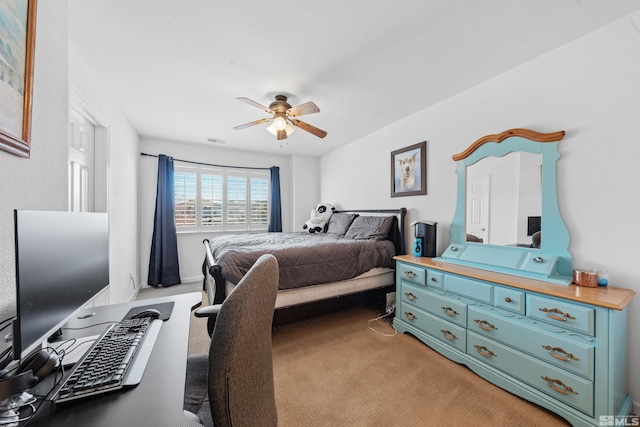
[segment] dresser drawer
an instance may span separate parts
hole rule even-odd
[[[494,305],[498,307],[524,315],[525,313],[525,293],[517,290],[496,286],[494,289]]]
[[[419,329],[442,342],[453,347],[462,352],[466,352],[466,331],[465,329],[445,320],[440,319],[414,306],[401,302],[399,315],[403,321],[414,326]]]
[[[506,317],[494,310],[475,306],[468,306],[468,330],[486,336],[566,370],[590,380],[594,379],[595,343],[591,344],[581,338],[569,339],[566,330],[558,328],[557,333],[542,329],[529,319],[522,318],[518,319],[516,316]]]
[[[402,299],[407,302],[419,308],[439,317],[464,327],[467,325],[467,304],[454,297],[439,294],[426,288],[421,288],[413,285],[403,284],[402,289]]]
[[[420,267],[408,264],[402,263],[397,263],[397,274],[402,280],[407,281],[421,285],[425,285],[426,281],[426,270]]]
[[[593,383],[577,376],[499,343],[469,331],[467,339],[467,354],[528,384],[544,393],[581,411],[588,415],[593,417]]]
[[[595,310],[592,308],[544,297],[533,295],[527,295],[527,316],[563,327],[583,332],[591,336],[595,336]]]
[[[443,289],[444,287],[444,275],[443,273],[432,270],[427,270],[426,282],[427,286],[434,287],[434,288]]]
[[[444,290],[463,295],[468,298],[470,298],[490,304],[493,302],[493,285],[478,281],[458,276],[448,274],[444,276]]]

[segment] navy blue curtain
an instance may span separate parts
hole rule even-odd
[[[274,166],[270,168],[271,204],[269,211],[269,217],[268,232],[282,232],[281,200],[279,167]]]
[[[154,226],[149,264],[148,285],[153,286],[160,286],[167,287],[181,283],[178,261],[177,238],[174,217],[174,171],[173,158],[160,154],[158,158],[158,169],[156,203],[154,219]]]

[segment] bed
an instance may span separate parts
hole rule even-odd
[[[203,240],[206,256],[203,264],[204,284],[210,302],[220,303],[261,254],[271,253],[278,259],[280,270],[280,281],[276,304],[277,310],[392,286],[396,283],[393,256],[405,253],[404,227],[406,208],[394,210],[381,210],[335,211],[330,218],[327,233],[294,232],[290,233],[250,233],[220,236]]]

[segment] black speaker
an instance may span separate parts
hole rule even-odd
[[[424,221],[415,223],[415,238],[422,238],[422,257],[436,257],[437,228],[437,222],[432,222]]]

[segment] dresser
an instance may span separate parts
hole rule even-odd
[[[556,413],[575,426],[598,426],[603,415],[628,415],[632,402],[627,390],[627,306],[634,295],[633,291],[614,287],[594,288],[562,285],[444,262],[435,259],[404,255],[396,257],[396,314],[394,325],[399,332],[411,334],[447,358],[467,366],[478,375],[506,390]]]

